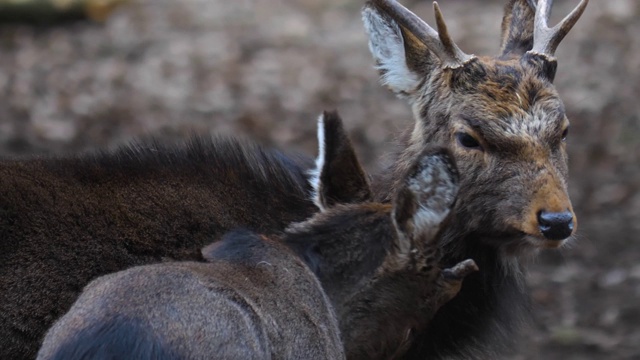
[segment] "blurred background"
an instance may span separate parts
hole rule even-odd
[[[361,0],[0,0],[0,154],[6,156],[67,153],[120,145],[140,136],[152,135],[173,143],[195,133],[221,133],[245,136],[267,144],[315,155],[315,121],[321,110],[338,108],[361,156],[370,172],[379,169],[397,134],[413,123],[408,105],[379,86],[360,18]],[[570,248],[542,254],[528,275],[535,302],[535,320],[509,359],[640,359],[640,84],[640,2],[636,0],[592,1],[586,12],[558,50],[559,66],[556,82],[572,122],[569,143],[572,199],[580,222],[578,239]],[[497,52],[503,1],[440,0],[451,33],[465,52],[490,55]],[[433,18],[430,1],[402,1],[430,23]],[[555,17],[567,14],[578,0],[555,1]]]

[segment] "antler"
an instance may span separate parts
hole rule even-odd
[[[582,0],[578,6],[558,24],[550,29],[548,26],[548,22],[550,15],[550,11],[553,1],[551,0],[538,0],[535,17],[534,34],[534,39],[533,48],[529,52],[535,54],[544,55],[548,57],[553,58],[556,50],[559,44],[579,19],[588,4],[588,0]]]
[[[436,31],[412,12],[394,0],[371,0],[374,4],[389,15],[399,24],[407,29],[414,35],[431,51],[439,58],[445,68],[457,68],[462,66],[476,56],[466,54],[454,43],[449,34],[441,11],[436,1],[433,3],[438,31]]]

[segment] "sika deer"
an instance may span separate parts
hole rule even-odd
[[[225,232],[240,226],[266,234],[280,232],[291,222],[304,220],[318,210],[309,199],[310,188],[305,173],[314,162],[237,140],[195,138],[183,146],[165,146],[152,142],[137,144],[113,152],[64,158],[40,158],[0,161],[0,359],[34,359],[47,328],[67,311],[87,284],[96,277],[139,265],[171,260],[202,260],[200,249],[212,238],[220,238]]]
[[[347,359],[386,359],[403,354],[411,337],[411,331],[424,327],[439,307],[458,293],[463,277],[477,269],[473,260],[463,261],[451,269],[440,271],[438,233],[454,202],[457,190],[457,173],[445,149],[426,149],[414,162],[402,179],[391,205],[372,202],[368,181],[335,114],[327,114],[319,127],[321,149],[314,186],[316,203],[323,211],[304,222],[292,224],[277,241],[245,231],[229,233],[221,243],[215,243],[202,251],[209,263],[179,262],[143,266],[104,276],[90,283],[69,312],[56,323],[46,337],[38,359],[66,359],[127,357],[138,359],[178,358],[183,359],[219,358],[258,359],[338,359],[344,357],[339,337],[341,331]]]
[[[496,58],[464,54],[452,40],[438,5],[434,3],[437,31],[394,0],[371,0],[363,8],[363,19],[369,38],[369,46],[384,84],[411,104],[415,120],[414,128],[406,132],[401,149],[393,166],[374,183],[375,193],[380,200],[388,199],[388,189],[397,188],[401,175],[427,144],[449,144],[461,174],[460,191],[451,222],[444,231],[442,267],[473,257],[482,271],[469,277],[458,296],[441,309],[425,331],[419,333],[406,357],[411,359],[462,358],[496,358],[495,351],[515,338],[515,331],[527,310],[528,297],[523,285],[523,259],[544,248],[559,248],[575,231],[577,224],[567,192],[567,156],[565,143],[569,126],[562,101],[552,83],[556,72],[555,50],[585,9],[588,0],[583,0],[561,23],[550,29],[547,25],[552,1],[512,0],[507,4],[502,25],[501,52]]]

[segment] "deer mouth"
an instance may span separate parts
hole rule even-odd
[[[569,242],[572,236],[559,240],[554,240],[544,237],[542,233],[532,234],[515,227],[508,227],[496,232],[477,231],[475,238],[485,245],[498,249],[504,254],[517,257],[524,256],[533,255],[541,250],[552,249],[559,249]]]
[[[505,254],[516,256],[530,255],[544,249],[558,249],[567,243],[568,239],[558,240],[550,240],[540,236],[536,236],[520,231],[516,231],[500,236],[483,236],[484,242],[502,249]]]
[[[559,240],[553,240],[538,236],[534,236],[529,234],[523,234],[523,240],[531,246],[537,249],[558,249],[564,246],[571,237]]]

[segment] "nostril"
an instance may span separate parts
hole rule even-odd
[[[572,223],[573,217],[572,213],[567,211],[563,212],[547,212],[543,210],[539,212],[538,217],[539,223],[542,225],[554,226],[555,225],[564,225]]]
[[[572,234],[574,228],[573,219],[573,215],[570,211],[558,212],[548,212],[543,210],[538,213],[538,222],[540,230],[547,239],[554,240],[562,240],[568,237]]]

